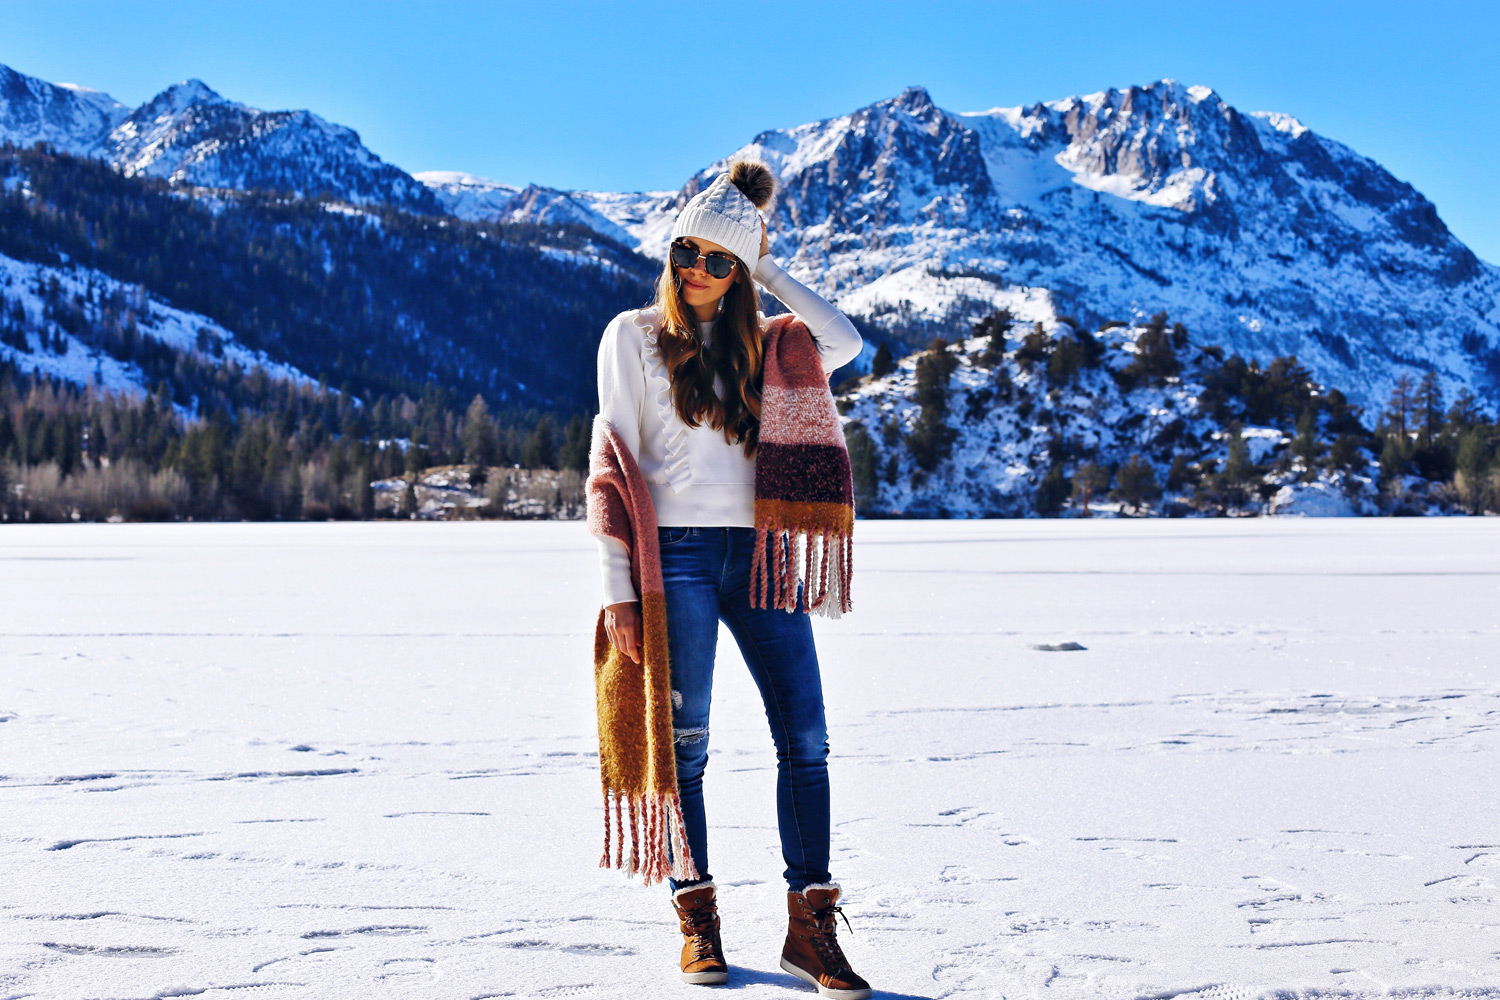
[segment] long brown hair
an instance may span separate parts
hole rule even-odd
[[[747,457],[753,457],[758,444],[764,359],[758,292],[743,260],[737,264],[731,285],[726,291],[712,329],[711,345],[706,348],[699,334],[695,312],[681,297],[679,279],[669,258],[658,281],[652,306],[660,317],[659,347],[669,374],[674,409],[689,428],[704,424],[723,431],[727,443],[741,443]],[[722,400],[714,392],[714,376],[719,375],[726,390]]]

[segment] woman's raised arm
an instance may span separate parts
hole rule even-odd
[[[791,310],[807,326],[815,341],[824,371],[829,373],[858,356],[863,346],[862,338],[851,322],[834,306],[809,287],[799,282],[777,264],[768,252],[761,256],[754,272],[754,278]]]

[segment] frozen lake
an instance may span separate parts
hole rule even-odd
[[[1500,519],[859,523],[851,616],[815,622],[831,725],[835,876],[846,888],[845,950],[881,996],[991,998],[1500,997]],[[593,543],[580,523],[3,526],[0,552],[0,998],[250,998],[707,997],[675,980],[679,938],[665,891],[595,868],[602,842],[590,652],[599,588]],[[727,634],[722,634],[706,794],[731,984],[745,998],[814,995],[777,966],[786,908],[774,819],[774,758],[758,698]],[[1083,651],[1035,650],[1072,641]]]

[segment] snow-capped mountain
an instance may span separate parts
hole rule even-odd
[[[447,170],[409,176],[363,147],[356,132],[305,111],[263,111],[226,99],[196,79],[174,85],[133,111],[96,90],[46,83],[0,66],[0,137],[25,144],[41,139],[106,160],[119,170],[214,188],[274,188],[478,220],[584,225],[660,260],[676,211],[735,156],[762,157],[783,184],[771,221],[773,249],[792,271],[895,346],[914,349],[1002,305],[1024,321],[1072,317],[1093,328],[1106,320],[1136,320],[1162,310],[1187,324],[1195,342],[1258,358],[1295,354],[1324,383],[1341,388],[1366,410],[1380,407],[1397,375],[1435,370],[1449,395],[1468,387],[1493,400],[1500,385],[1500,268],[1480,260],[1448,231],[1430,202],[1377,163],[1277,112],[1240,113],[1211,89],[1168,81],[1023,106],[958,113],[939,108],[920,86],[839,117],[766,133],[694,175],[676,192],[565,191],[539,184],[515,186]]]
[[[544,225],[574,224],[586,226],[630,247],[640,242],[628,227],[641,223],[648,209],[676,192],[654,192],[631,194],[577,191],[569,192],[534,184],[522,188],[459,171],[427,171],[414,174],[414,178],[431,188],[439,203],[452,215],[473,221],[526,222]]]
[[[675,195],[615,196],[630,215],[612,218],[645,254],[661,257],[674,213],[734,157],[760,157],[780,176],[782,187],[772,222],[773,249],[797,276],[912,348],[936,326],[959,324],[999,304],[1017,310],[1016,293],[1045,291],[1049,311],[1094,323],[1166,312],[1186,322],[1196,340],[1257,358],[1295,354],[1320,378],[1368,408],[1381,404],[1398,372],[1436,369],[1449,393],[1466,386],[1493,397],[1500,374],[1500,268],[1480,260],[1448,231],[1429,201],[1373,161],[1279,113],[1241,113],[1208,88],[1161,82],[1032,105],[963,113],[942,110],[920,86],[843,116],[764,134],[693,176]]]
[[[85,153],[130,113],[130,109],[103,92],[73,84],[55,84],[22,74],[4,65],[0,65],[0,138],[26,147],[42,140],[68,152]]]
[[[504,221],[514,208],[516,198],[521,188],[461,171],[427,171],[413,174],[414,179],[428,186],[448,213],[474,221]]]
[[[102,93],[68,85],[54,85],[0,66],[0,138],[26,147],[39,140],[51,142],[64,151],[102,158],[127,175],[144,175],[209,188],[289,190],[300,196],[328,195],[357,204],[383,204],[415,212],[438,213],[441,209],[429,188],[363,146],[357,132],[305,110],[264,111],[225,98],[197,78],[172,85],[132,111]]]
[[[354,130],[327,121],[309,111],[262,111],[223,98],[196,78],[170,87],[135,110],[107,135],[100,146],[104,155],[127,174],[143,174],[206,187],[291,190],[300,196],[330,194],[357,204],[381,203],[412,211],[436,212],[437,206],[427,187],[365,148]]]

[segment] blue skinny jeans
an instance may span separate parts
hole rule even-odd
[[[676,770],[689,848],[702,881],[710,880],[703,784],[708,755],[710,701],[719,621],[728,626],[760,692],[776,750],[778,823],[788,889],[800,892],[806,885],[830,882],[830,799],[827,761],[829,750],[820,675],[809,616],[802,609],[800,592],[797,612],[749,607],[750,569],[756,531],[746,527],[678,527],[658,528],[667,613]],[[687,883],[668,880],[674,891]]]

